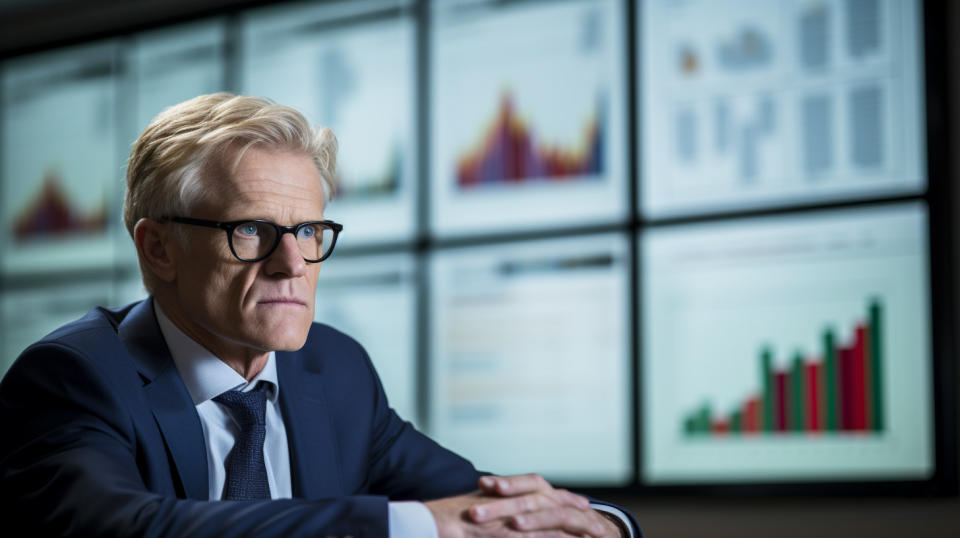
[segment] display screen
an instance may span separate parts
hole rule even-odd
[[[644,480],[654,484],[693,482],[743,482],[928,478],[933,470],[930,318],[926,211],[920,203],[685,226],[647,232],[642,236],[643,352],[642,376]]]
[[[54,269],[68,262],[72,270],[109,267],[114,258],[111,228],[122,186],[122,169],[118,151],[116,99],[117,95],[116,50],[112,45],[96,45],[16,59],[6,64],[2,74],[2,124],[0,128],[0,193],[0,250],[0,272],[7,275],[19,275]]]
[[[926,184],[923,61],[919,3],[912,0],[824,0],[786,1],[644,0],[640,16],[639,84],[642,100],[639,143],[641,179],[640,206],[646,216],[657,217],[922,192]]]
[[[562,483],[623,484],[632,478],[631,450],[628,301],[630,268],[626,236],[604,235],[438,251],[431,263],[431,292],[430,433],[441,443],[470,459],[478,468],[502,474],[537,472]]]
[[[243,93],[267,96],[304,113],[313,125],[332,128],[339,142],[337,161],[337,193],[325,211],[325,217],[345,224],[340,247],[389,240],[410,240],[415,230],[414,214],[416,155],[414,22],[410,16],[398,10],[362,14],[350,13],[353,22],[340,20],[345,14],[342,6],[313,6],[255,11],[244,18]]]
[[[356,257],[336,256],[324,262],[320,272],[316,301],[315,320],[329,325],[356,339],[367,351],[379,375],[391,407],[404,419],[418,424],[416,344],[416,268],[413,256],[401,254]]]
[[[446,2],[434,4],[433,16],[431,82],[432,133],[431,142],[431,233],[442,236],[479,234],[591,222],[619,221],[626,212],[625,99],[623,4],[614,0],[507,3]]]
[[[197,96],[225,90],[226,80],[225,59],[225,47],[226,28],[222,20],[178,26],[137,36],[130,58],[136,92],[135,137],[165,108]]]

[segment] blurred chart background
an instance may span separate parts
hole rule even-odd
[[[956,434],[937,425],[943,410],[934,381],[953,359],[935,336],[953,329],[934,314],[950,310],[949,285],[934,277],[944,245],[934,225],[947,217],[933,195],[945,179],[930,177],[927,115],[928,89],[923,2],[911,0],[639,0],[439,1],[367,0],[358,2],[249,2],[171,24],[157,24],[4,58],[0,68],[0,373],[33,341],[96,305],[119,306],[144,297],[134,250],[121,220],[124,164],[134,139],[159,111],[192,96],[223,90],[270,97],[333,129],[339,140],[339,192],[324,215],[345,225],[337,251],[321,270],[316,319],[352,335],[367,348],[397,412],[486,470],[505,473],[538,470],[554,481],[579,487],[817,486],[949,484],[951,479],[938,455]]]

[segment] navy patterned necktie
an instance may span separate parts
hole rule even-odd
[[[255,390],[246,392],[230,390],[212,399],[228,407],[240,427],[235,443],[226,460],[226,482],[223,500],[251,500],[270,499],[270,494],[263,452],[265,436],[265,413],[266,395],[263,389],[265,383],[260,383]]]

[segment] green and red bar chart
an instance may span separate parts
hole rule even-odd
[[[774,351],[768,347],[761,350],[759,369],[762,381],[758,392],[746,398],[734,410],[720,415],[707,403],[687,415],[682,425],[684,433],[690,437],[797,435],[818,435],[836,433],[879,433],[884,431],[883,352],[883,304],[875,299],[870,302],[865,319],[854,325],[850,342],[838,342],[836,333],[831,327],[823,330],[821,355],[805,356],[798,351],[782,368],[774,368]]]

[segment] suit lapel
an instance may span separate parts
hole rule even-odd
[[[334,441],[335,437],[323,391],[321,373],[306,369],[303,352],[276,352],[280,392],[280,402],[288,438],[293,496],[297,498],[316,499],[346,494],[339,471],[338,456]]]
[[[176,369],[154,315],[152,297],[135,306],[119,326],[119,335],[136,362],[141,375],[145,379],[144,392],[167,446],[187,498],[201,500],[208,500],[208,477],[205,442],[198,414],[186,388]]]

